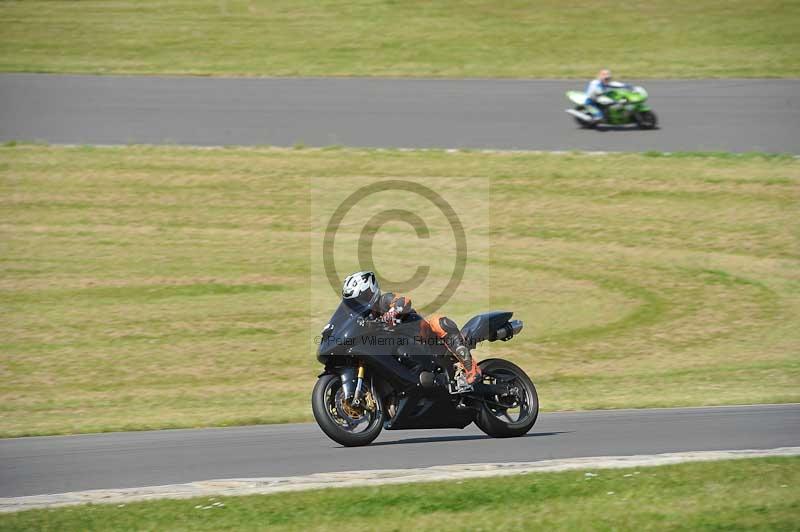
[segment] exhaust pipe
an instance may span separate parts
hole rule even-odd
[[[579,111],[575,109],[566,109],[565,112],[577,118],[586,122],[590,122],[594,119],[592,116],[586,113]]]
[[[493,338],[490,338],[490,341],[494,341],[498,340],[507,341],[511,339],[521,331],[523,327],[523,322],[519,320],[511,320],[505,324],[499,329],[495,333]]]

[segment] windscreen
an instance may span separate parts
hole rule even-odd
[[[370,307],[362,302],[360,302],[354,299],[349,299],[343,298],[339,307],[337,310],[337,314],[340,311],[345,312],[359,316],[366,317],[371,311]]]

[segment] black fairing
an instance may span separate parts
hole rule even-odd
[[[507,323],[513,315],[513,312],[501,311],[494,311],[477,315],[472,318],[462,327],[461,331],[468,343],[474,346],[477,343],[484,340],[492,340],[497,331]]]
[[[409,321],[390,328],[381,322],[371,319],[369,310],[351,307],[345,299],[333,314],[326,328],[333,326],[329,332],[323,331],[316,358],[327,367],[345,364],[349,358],[356,357],[365,361],[370,368],[398,389],[404,389],[417,386],[419,382],[418,372],[412,371],[413,367],[398,361],[405,350],[403,346],[422,347],[413,354],[431,359],[438,346],[431,348],[419,344],[420,332],[418,317]]]

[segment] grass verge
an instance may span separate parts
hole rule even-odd
[[[55,2],[38,0],[0,2],[0,72],[33,72],[207,75],[464,77],[567,77],[588,78],[606,64],[626,78],[800,77],[800,2],[777,0],[684,1],[657,0],[624,8],[611,0],[570,4],[555,0],[532,2],[391,0],[330,1],[304,0],[180,0]]]
[[[469,302],[473,291],[490,293],[490,307],[512,309],[527,325],[519,339],[476,352],[477,357],[502,356],[522,365],[535,378],[544,410],[644,407],[800,401],[800,328],[800,250],[797,237],[800,214],[800,160],[784,157],[735,157],[495,153],[371,150],[306,150],[145,147],[95,148],[20,145],[0,149],[0,436],[300,421],[310,421],[309,394],[318,370],[312,339],[326,321],[311,319],[309,288],[325,281],[310,278],[311,206],[311,178],[348,190],[370,177],[417,178],[436,187],[458,186],[463,176],[486,178],[488,195],[467,189],[456,207],[467,217],[471,206],[489,202],[491,224],[477,229],[490,245],[484,282],[469,286],[441,310],[461,323],[484,308]],[[376,263],[398,278],[407,277],[407,252],[399,262],[388,243],[417,236],[404,225],[388,226],[392,239],[375,238]],[[436,269],[433,280],[446,280]]]
[[[364,530],[406,530],[411,522],[416,530],[467,529],[472,530],[748,530],[796,530],[800,512],[800,459],[792,457],[722,461],[647,468],[546,473],[477,480],[338,489],[258,496],[153,501],[119,506],[102,505],[28,511],[0,516],[0,530],[290,530],[326,530],[341,522]]]

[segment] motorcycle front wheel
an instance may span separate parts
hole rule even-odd
[[[523,370],[511,362],[500,359],[488,359],[479,364],[483,377],[483,382],[489,384],[509,383],[512,393],[487,397],[475,420],[476,425],[487,435],[497,438],[516,437],[524,435],[531,429],[537,420],[539,408],[538,396],[533,382]]]
[[[654,112],[650,111],[641,111],[636,116],[636,121],[638,125],[641,129],[652,129],[656,127],[657,123],[657,118]]]
[[[319,378],[312,391],[312,410],[316,421],[325,434],[339,444],[349,447],[368,445],[380,434],[383,426],[383,417],[381,401],[380,397],[369,393],[370,401],[365,401],[364,405],[356,406],[352,405],[349,400],[345,399],[340,376],[335,374],[325,374]]]

